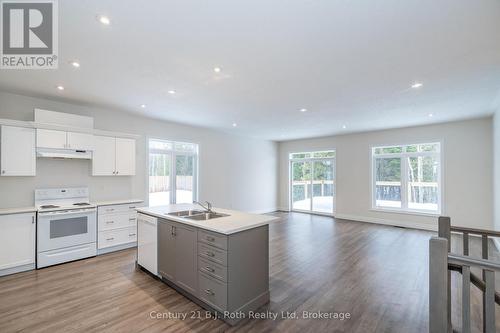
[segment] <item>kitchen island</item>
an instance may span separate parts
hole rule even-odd
[[[269,223],[280,219],[273,216],[244,213],[239,211],[215,208],[211,216],[206,215],[202,208],[194,204],[179,204],[156,207],[145,207],[136,209],[146,219],[156,218],[157,244],[157,270],[156,274],[167,284],[206,309],[217,312],[220,318],[232,325],[242,319],[241,313],[254,311],[269,301]],[[141,240],[141,228],[139,227],[138,236]],[[139,246],[139,259],[141,258],[141,246]]]

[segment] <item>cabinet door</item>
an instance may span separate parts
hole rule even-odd
[[[175,244],[175,283],[186,290],[196,295],[198,290],[197,259],[197,232],[196,228],[193,228],[177,223],[174,230]]]
[[[175,255],[176,247],[175,249],[174,226],[172,223],[162,219],[159,219],[158,222],[158,266],[158,273],[162,276],[175,283]]]
[[[48,148],[63,149],[67,148],[67,143],[66,132],[62,131],[42,129],[36,129],[36,147]]]
[[[135,175],[135,157],[136,153],[135,148],[135,139],[116,138],[116,175]]]
[[[68,132],[67,135],[67,147],[72,149],[79,150],[94,150],[94,136],[90,134],[84,133]]]
[[[22,214],[4,215],[0,216],[0,270],[31,264],[35,264],[35,217],[34,213],[28,213],[26,214]]]
[[[35,138],[35,129],[31,128],[26,128],[6,126],[1,126],[1,136],[0,140],[1,144],[0,151],[1,156],[0,160],[1,176],[35,176],[36,172],[36,161]]]
[[[111,176],[115,174],[115,137],[95,136],[94,138],[95,148],[93,153],[92,164],[92,174],[95,176]]]

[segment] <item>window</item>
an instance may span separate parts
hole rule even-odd
[[[441,213],[441,150],[440,143],[430,143],[428,144],[417,144],[396,146],[372,147],[373,182],[373,208],[420,212]]]
[[[190,203],[197,199],[197,179],[198,145],[191,143],[176,142],[154,139],[149,139],[149,206],[156,206],[177,203]]]
[[[334,175],[335,151],[319,151],[317,152],[295,153],[290,154],[291,181],[290,194],[292,210],[324,213],[333,214],[334,210]]]

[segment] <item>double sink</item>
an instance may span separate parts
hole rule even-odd
[[[167,213],[167,215],[175,216],[198,221],[209,220],[217,218],[229,216],[228,214],[218,213],[214,212],[210,212],[198,210],[186,210],[182,211]]]

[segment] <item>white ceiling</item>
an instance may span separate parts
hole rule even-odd
[[[180,0],[160,1],[88,0],[84,1],[59,1],[59,27],[60,64],[58,70],[0,70],[0,89],[20,93],[117,108],[151,117],[217,129],[265,139],[283,140],[441,122],[491,114],[500,85],[500,0],[386,0],[382,1],[286,0],[218,0],[206,1]],[[96,20],[98,14],[108,15],[112,24],[106,27]],[[82,66],[77,70],[68,64],[77,58]],[[423,88],[410,89],[413,82],[423,82]],[[223,68],[219,75],[212,70],[216,66]],[[61,92],[54,87],[60,84],[66,88]],[[172,95],[167,92],[173,89],[178,93]],[[308,112],[298,112],[307,107]]]

